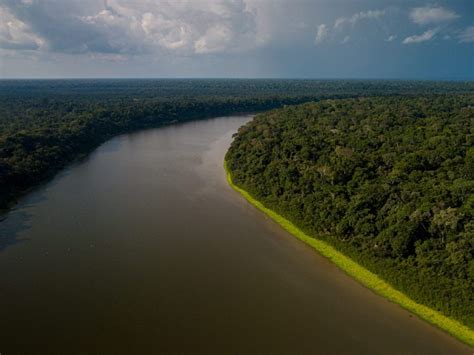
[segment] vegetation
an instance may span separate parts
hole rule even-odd
[[[226,162],[224,164],[228,182],[232,188],[241,194],[247,201],[266,214],[279,224],[290,233],[299,239],[312,247],[324,256],[332,261],[345,272],[356,279],[367,287],[373,290],[379,294],[400,305],[431,323],[447,331],[467,344],[474,345],[474,331],[457,321],[447,317],[440,313],[426,306],[415,302],[404,294],[394,288],[375,274],[369,271],[346,256],[324,241],[311,237],[306,234],[292,223],[272,210],[266,207],[260,202],[255,199],[246,191],[240,188],[234,184]]]
[[[59,80],[21,81],[1,80],[0,85],[0,208],[4,208],[21,193],[54,174],[68,163],[86,154],[112,136],[133,130],[190,120],[236,113],[261,111],[302,102],[335,99],[284,108],[260,115],[240,130],[227,155],[228,167],[235,184],[263,203],[267,213],[274,211],[285,227],[331,257],[350,273],[352,268],[362,281],[389,297],[394,290],[382,283],[381,278],[418,302],[455,319],[472,328],[474,324],[474,248],[473,195],[474,181],[473,82],[265,80]],[[436,312],[426,315],[419,304],[409,305],[397,294],[391,298],[425,317],[433,317],[438,325],[446,321]],[[343,253],[372,272],[368,274],[347,258],[343,259]],[[448,322],[450,331],[458,326]]]
[[[362,81],[271,80],[184,80],[0,80],[0,209],[4,208],[20,193],[49,177],[73,160],[87,153],[112,136],[132,130],[158,126],[169,123],[249,111],[261,111],[288,104],[294,104],[312,100],[373,95],[434,93],[451,92],[474,92],[473,82]]]
[[[457,335],[472,345],[474,320],[474,149],[473,145],[474,95],[442,95],[416,98],[388,97],[332,100],[287,107],[256,116],[253,121],[240,128],[226,156],[228,167],[234,184],[260,202],[267,213],[275,213],[274,218],[280,218],[290,231],[308,242],[308,235],[315,239],[309,243],[319,250],[329,248],[326,254],[344,269],[384,295]],[[372,272],[367,274],[354,263],[346,265],[342,253]],[[449,322],[437,312],[459,321],[468,327]],[[403,294],[381,284],[381,289],[376,285],[384,280]],[[403,293],[417,302],[409,304]]]

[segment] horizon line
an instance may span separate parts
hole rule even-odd
[[[174,77],[0,77],[0,81],[28,81],[26,80],[35,81],[48,80],[52,81],[67,80],[299,80],[303,81],[305,80],[312,81],[316,80],[325,81],[367,81],[371,80],[376,81],[474,81],[474,77],[446,77],[434,78],[412,77],[358,77],[354,78],[334,77],[335,78],[327,77],[210,77],[183,77],[178,76]]]

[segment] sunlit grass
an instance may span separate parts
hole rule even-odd
[[[435,310],[414,301],[404,294],[394,288],[376,275],[347,257],[325,242],[309,236],[302,231],[292,223],[280,215],[270,209],[266,208],[262,203],[255,199],[246,191],[234,184],[226,163],[224,161],[224,167],[226,172],[227,180],[231,187],[242,195],[247,201],[270,217],[290,233],[302,241],[308,244],[334,263],[346,273],[380,295],[399,305],[417,315],[421,318],[435,325],[451,334],[469,345],[474,345],[474,331],[457,321],[446,316]]]

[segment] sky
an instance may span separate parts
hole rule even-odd
[[[279,78],[377,78],[474,80],[474,0],[425,1],[405,0],[106,0],[0,0],[0,78],[168,78],[172,77]]]

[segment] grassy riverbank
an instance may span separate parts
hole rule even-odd
[[[272,210],[265,207],[262,203],[255,199],[246,191],[234,184],[226,162],[224,162],[224,166],[228,182],[233,189],[241,194],[247,201],[270,217],[286,230],[297,238],[314,248],[321,254],[333,262],[346,273],[354,278],[367,287],[384,297],[410,311],[425,320],[439,327],[469,345],[474,346],[474,331],[457,321],[447,317],[440,313],[428,307],[414,301],[402,293],[398,291],[377,276],[338,251],[327,243],[309,236],[302,231],[295,225]]]

